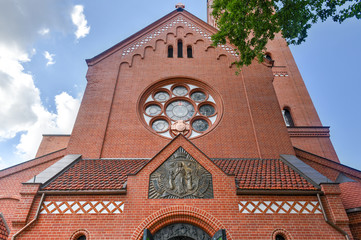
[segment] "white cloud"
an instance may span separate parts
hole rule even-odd
[[[49,34],[50,30],[49,28],[43,28],[38,31],[39,34],[44,36],[45,35]]]
[[[72,16],[73,5],[71,0],[46,0],[19,1],[9,0],[0,0],[0,7],[0,109],[0,141],[5,141],[14,137],[20,133],[20,142],[17,146],[17,152],[25,159],[33,158],[41,139],[43,133],[70,133],[80,101],[79,99],[75,99],[65,93],[56,96],[55,101],[57,109],[57,113],[51,113],[44,106],[41,100],[39,89],[35,86],[33,76],[28,72],[24,72],[23,64],[30,61],[36,51],[33,47],[37,40],[42,38],[42,34],[49,34],[49,32],[59,32],[65,34],[69,34],[73,32]],[[20,162],[14,159],[5,161],[0,159],[0,169]],[[54,63],[53,54],[44,52],[49,65]]]
[[[82,5],[75,5],[72,12],[71,16],[73,24],[77,27],[77,29],[75,33],[77,39],[84,38],[88,33],[89,35],[90,27],[91,26],[87,26],[87,21],[83,12],[84,8]]]
[[[80,104],[80,99],[74,98],[65,92],[55,96],[55,101],[56,105],[57,113],[51,113],[47,111],[44,107],[40,106],[34,109],[38,118],[37,121],[28,128],[26,133],[22,134],[20,138],[20,143],[16,146],[18,153],[24,160],[33,158],[35,155],[42,138],[42,134],[69,134],[71,133]]]
[[[43,55],[44,55],[44,56],[48,61],[46,64],[47,66],[55,64],[55,62],[53,58],[55,55],[56,54],[51,54],[47,51],[45,51]]]

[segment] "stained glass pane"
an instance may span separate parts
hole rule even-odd
[[[166,113],[171,119],[176,120],[188,120],[193,116],[195,111],[193,105],[190,103],[186,101],[182,100],[177,100],[168,105],[166,109]]]
[[[199,132],[201,132],[206,131],[209,127],[209,125],[207,121],[203,119],[198,119],[194,121],[193,120],[192,127],[193,129]]]
[[[186,87],[180,86],[178,86],[174,88],[173,91],[174,95],[179,96],[185,96],[187,93],[188,92]]]
[[[206,98],[206,96],[203,92],[197,91],[191,94],[191,98],[195,101],[200,102],[205,100]]]
[[[156,116],[160,114],[161,112],[161,107],[157,105],[153,104],[154,105],[149,105],[146,109],[145,111],[147,115],[154,116]]]
[[[152,127],[155,131],[160,132],[166,131],[169,127],[169,125],[167,121],[160,119],[161,120],[157,120],[153,122]]]
[[[200,113],[205,116],[210,116],[214,114],[215,112],[215,110],[213,106],[208,104],[204,104],[206,105],[202,105],[199,109]]]
[[[168,100],[170,96],[169,95],[167,92],[161,91],[159,92],[157,92],[154,96],[155,100],[160,102],[164,102]]]

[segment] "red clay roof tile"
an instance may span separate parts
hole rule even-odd
[[[0,240],[4,240],[8,239],[9,233],[7,228],[6,227],[6,222],[5,224],[4,220],[0,214]]]
[[[51,182],[46,185],[42,190],[118,190],[123,188],[129,174],[133,174],[140,170],[150,160],[144,159],[125,160],[117,159],[112,160],[81,160],[75,164]],[[292,169],[285,164],[279,159],[211,159],[217,165],[227,174],[235,175],[237,187],[241,189],[258,189],[303,190],[317,190],[314,186]]]
[[[55,179],[45,186],[42,190],[115,190],[124,189],[124,185],[127,180],[127,175],[135,173],[149,161],[145,159],[129,160],[81,160],[72,166]]]
[[[225,173],[235,175],[237,188],[242,189],[251,189],[264,190],[269,189],[292,190],[317,190],[314,185],[309,182],[298,173],[289,167],[284,162],[279,159],[212,159]]]

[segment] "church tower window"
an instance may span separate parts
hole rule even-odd
[[[193,58],[192,49],[192,48],[189,44],[187,47],[187,58]]]
[[[178,50],[178,58],[183,58],[183,44],[182,40],[179,39],[178,42],[178,46],[177,44]]]
[[[270,54],[268,53],[266,53],[264,57],[266,59],[270,61],[274,61],[273,60]]]
[[[173,47],[174,46],[170,45],[168,47],[168,58],[173,58]]]
[[[294,125],[294,123],[290,112],[289,109],[285,108],[282,110],[282,114],[287,127],[293,127]]]

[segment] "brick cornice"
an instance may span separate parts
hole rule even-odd
[[[287,127],[288,132],[291,138],[292,137],[330,137],[329,131],[329,127],[323,127],[313,126],[311,127],[305,126],[303,127]]]

